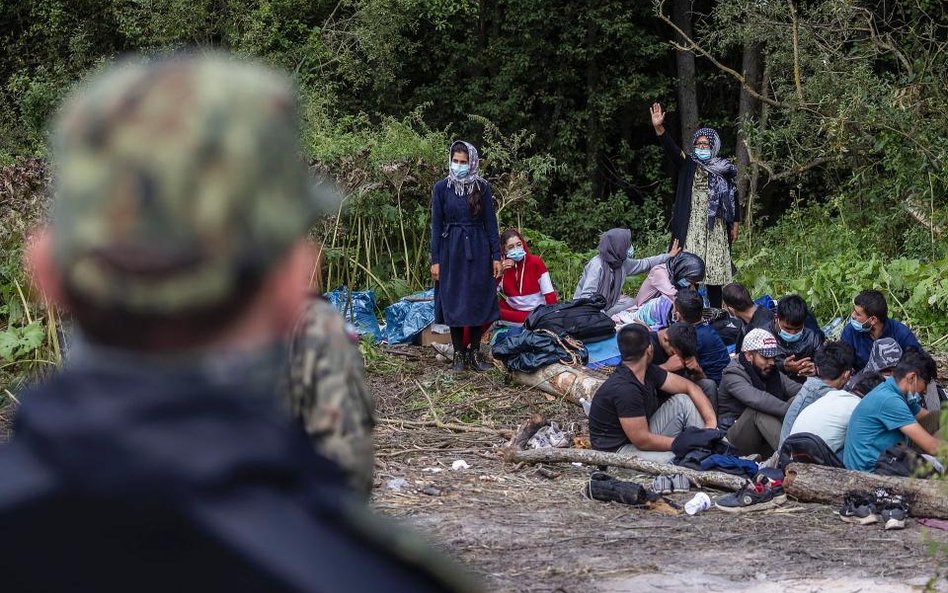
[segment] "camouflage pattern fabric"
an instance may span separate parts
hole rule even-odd
[[[167,314],[212,307],[234,293],[243,278],[261,274],[309,229],[317,216],[330,209],[337,196],[327,185],[318,186],[308,175],[299,148],[295,92],[286,77],[271,69],[214,53],[154,60],[128,60],[91,79],[66,102],[54,136],[56,199],[52,213],[55,258],[70,288],[91,302],[143,314]]]
[[[292,414],[300,420],[318,452],[338,463],[348,473],[351,486],[367,497],[372,488],[374,464],[372,431],[375,424],[373,398],[363,381],[363,363],[361,354],[355,344],[357,340],[355,334],[347,330],[345,321],[327,301],[314,297],[308,304],[295,329],[290,347],[288,372],[283,390]]]

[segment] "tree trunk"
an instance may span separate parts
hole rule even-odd
[[[678,93],[678,110],[681,129],[681,147],[689,153],[692,145],[692,135],[698,127],[698,112],[696,86],[696,74],[695,57],[693,52],[676,51],[676,59],[678,79],[677,89]],[[688,36],[693,38],[692,21],[692,0],[674,0],[672,8],[672,21]],[[680,44],[688,44],[687,40],[676,33],[676,41]]]
[[[593,375],[583,369],[555,363],[539,369],[533,373],[511,372],[511,376],[514,381],[531,388],[536,388],[545,393],[560,397],[565,397],[578,405],[580,397],[590,401],[605,379]]]
[[[586,76],[586,109],[587,119],[585,139],[586,145],[586,164],[587,176],[591,184],[591,193],[594,199],[602,198],[598,162],[600,143],[599,118],[595,103],[598,92],[598,87],[600,74],[598,60],[599,24],[594,14],[594,10],[591,4],[587,15],[585,47],[587,53]]]
[[[747,192],[744,206],[745,208],[744,225],[749,233],[753,233],[753,226],[754,204],[758,196],[760,169],[759,165],[754,164],[750,166],[750,171]],[[766,104],[762,104],[760,108],[760,117],[758,125],[758,131],[762,133],[766,130],[769,116],[770,106]],[[769,80],[769,66],[764,65],[761,84],[761,95],[768,96]],[[744,146],[745,151],[748,147]]]
[[[904,494],[909,506],[909,511],[912,516],[948,519],[948,486],[943,481],[883,476],[809,464],[792,463],[787,467],[784,485],[787,494],[804,502],[816,502],[839,505],[847,491],[854,490],[871,491],[882,486],[894,494]]]
[[[751,202],[749,190],[750,189],[751,173],[749,165],[750,160],[747,145],[748,140],[744,130],[744,126],[750,125],[758,115],[761,102],[751,95],[743,85],[740,92],[738,120],[740,127],[738,131],[736,151],[736,164],[738,171],[737,183],[738,193],[743,204]],[[751,43],[745,43],[743,53],[743,75],[746,81],[759,94],[762,74],[762,48],[759,44]]]
[[[663,475],[682,474],[699,487],[708,487],[731,491],[739,490],[747,481],[744,477],[715,471],[698,471],[679,466],[644,460],[631,455],[598,451],[586,449],[554,448],[545,448],[520,451],[506,448],[503,452],[505,460],[512,463],[540,464],[545,463],[581,463],[593,466],[608,466],[625,468],[652,475]]]

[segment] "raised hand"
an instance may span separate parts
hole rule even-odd
[[[664,132],[664,124],[666,113],[662,111],[661,105],[657,102],[654,102],[650,109],[651,122],[657,134],[660,135]]]
[[[669,248],[668,254],[670,258],[677,256],[681,252],[681,248],[679,244],[679,240],[675,239],[672,244],[670,250]]]

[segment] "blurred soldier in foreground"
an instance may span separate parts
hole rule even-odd
[[[367,498],[372,488],[374,463],[372,431],[374,426],[374,401],[363,380],[363,362],[355,334],[347,329],[345,321],[328,302],[314,295],[308,302],[293,332],[289,356],[289,371],[285,378],[284,393],[292,414],[299,419],[318,452],[337,463],[346,473],[348,482],[360,495]]]
[[[69,307],[83,337],[74,344],[68,367],[22,395],[12,442],[0,450],[0,573],[9,591],[229,591],[305,592],[465,590],[455,567],[394,527],[381,527],[352,498],[337,465],[317,453],[280,405],[274,388],[285,370],[285,339],[302,305],[312,259],[302,238],[321,206],[299,160],[294,96],[284,78],[269,70],[217,57],[194,56],[147,63],[126,62],[96,77],[65,105],[55,136],[56,197],[50,227],[34,239],[28,257],[37,282],[51,300]]]

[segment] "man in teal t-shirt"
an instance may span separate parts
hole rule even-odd
[[[894,375],[868,393],[856,407],[852,414],[846,436],[843,458],[845,467],[852,470],[872,472],[880,455],[889,447],[909,439],[925,453],[935,454],[940,442],[917,422],[930,412],[921,408],[920,402],[927,385],[935,375],[935,362],[925,352],[911,351],[904,354],[895,368]]]

